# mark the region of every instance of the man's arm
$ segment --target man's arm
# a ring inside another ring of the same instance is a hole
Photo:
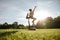
[[[34,12],[36,8],[36,5],[33,10]]]
[[[26,19],[28,19],[28,15],[29,16],[27,12]]]

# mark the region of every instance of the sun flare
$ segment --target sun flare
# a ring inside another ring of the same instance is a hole
[[[37,11],[35,14],[35,16],[38,20],[42,20],[49,16],[50,16],[48,11],[44,10],[40,10],[42,11]]]

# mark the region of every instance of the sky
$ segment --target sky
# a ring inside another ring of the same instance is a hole
[[[16,21],[20,24],[22,24],[27,25],[28,21],[27,23],[26,15],[29,11],[30,8],[32,8],[33,10],[34,6],[38,6],[37,7],[35,11],[35,16],[37,19],[41,18],[39,19],[50,16],[53,17],[60,16],[60,0],[0,0],[0,23],[5,23],[3,22],[12,23]]]

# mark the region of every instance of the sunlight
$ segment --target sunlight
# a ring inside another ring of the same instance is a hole
[[[36,16],[37,20],[42,20],[49,16],[50,16],[48,11],[46,10],[40,10],[41,11],[37,11],[35,14],[35,18]]]

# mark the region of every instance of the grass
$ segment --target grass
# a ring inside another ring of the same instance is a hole
[[[60,40],[60,29],[40,29],[34,30],[22,29],[0,29],[0,40]]]

